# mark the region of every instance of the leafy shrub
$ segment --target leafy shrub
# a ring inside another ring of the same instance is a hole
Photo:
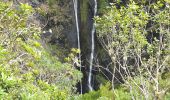
[[[97,91],[92,91],[88,93],[82,95],[76,96],[72,99],[74,100],[114,100],[115,96],[114,97],[114,93],[111,89],[110,91],[110,85],[108,82],[105,86],[101,86],[99,90]]]
[[[58,57],[53,55],[42,46],[40,36],[41,29],[34,24],[28,21],[29,17],[33,17],[34,9],[27,4],[23,4],[15,5],[11,2],[0,2],[0,98],[6,100],[10,99],[37,100],[64,100],[68,98],[73,94],[75,90],[74,87],[81,77],[82,76],[80,72],[73,68],[70,64],[66,63],[62,63],[58,60]]]
[[[170,19],[169,14],[170,9],[168,1],[160,0],[155,1],[151,3],[146,0],[139,1],[131,0],[127,0],[126,4],[120,5],[120,2],[116,2],[112,4],[112,6],[107,9],[104,15],[96,17],[96,23],[98,39],[99,39],[102,45],[108,53],[112,62],[111,69],[113,77],[111,81],[114,89],[114,83],[119,75],[124,82],[124,84],[129,92],[132,99],[164,99],[169,92],[170,86],[169,78],[163,78],[164,75],[170,73],[170,51],[169,53],[170,47],[170,38],[169,23]],[[118,89],[117,92],[119,93],[116,95],[122,95],[122,93],[126,94],[126,92]],[[124,99],[123,97],[119,99]]]

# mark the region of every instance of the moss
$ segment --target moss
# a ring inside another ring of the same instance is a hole
[[[99,0],[98,3],[98,13],[100,14],[104,13],[104,11],[106,7],[107,5],[108,7],[109,1],[107,0]]]
[[[102,76],[104,75],[99,74],[97,75],[96,76],[96,80],[97,78],[100,83],[101,81],[101,84],[106,84],[108,81]]]
[[[80,8],[81,20],[82,23],[86,23],[87,22],[88,12],[88,1],[86,0],[80,0],[82,1],[80,5]]]
[[[88,21],[89,23],[88,17],[89,19],[89,0],[81,0],[80,3],[80,18],[81,28],[80,26],[81,30],[80,28],[81,33],[80,31],[81,35],[80,33],[81,42],[82,44],[80,45],[83,45],[81,49],[83,53],[84,51],[85,55],[88,51],[89,44],[87,43],[89,43],[88,38],[90,38],[88,33],[90,32],[89,28],[89,24]]]

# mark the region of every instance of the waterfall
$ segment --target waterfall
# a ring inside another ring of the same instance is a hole
[[[74,6],[75,17],[76,23],[76,28],[77,34],[78,44],[78,48],[80,51],[80,42],[79,29],[78,17],[77,8],[78,10],[78,5],[77,0],[73,0]],[[79,54],[79,60],[80,58],[80,52]]]
[[[76,21],[76,32],[77,32],[78,48],[79,50],[82,50],[80,49],[80,35],[79,35],[80,33],[79,33],[79,22],[78,22],[78,13],[77,13],[78,11],[77,10],[78,9],[78,3],[77,0],[73,0],[73,4],[74,4],[74,14],[75,14],[75,21]],[[81,71],[81,53],[79,53],[78,57],[80,62],[80,71]],[[80,90],[81,90],[81,94],[82,94],[82,83],[80,82],[80,87],[81,89]],[[81,52],[81,51],[80,51]]]
[[[94,53],[94,39],[95,29],[95,25],[93,21],[93,25],[91,33],[91,39],[92,43],[91,47],[92,45],[91,49],[90,62],[89,74],[88,79],[88,86],[90,91],[94,90],[93,89],[91,84],[92,70],[93,63]],[[97,12],[97,0],[94,0],[94,15],[92,16],[96,16]]]

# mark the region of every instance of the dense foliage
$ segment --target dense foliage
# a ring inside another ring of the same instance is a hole
[[[98,14],[100,15],[95,17],[95,21],[97,38],[106,52],[110,59],[107,67],[102,66],[97,77],[101,84],[99,90],[80,95],[76,93],[76,84],[82,79],[82,73],[75,69],[75,66],[80,67],[77,55],[81,51],[73,48],[67,57],[63,54],[67,51],[63,48],[57,47],[61,45],[52,45],[45,40],[45,38],[42,39],[42,28],[46,30],[50,28],[54,31],[53,40],[61,38],[61,33],[66,33],[73,23],[70,14],[74,12],[69,10],[71,4],[71,0],[33,0],[36,2],[44,2],[38,7],[33,9],[30,5],[21,3],[15,4],[9,1],[5,2],[0,1],[0,99],[5,100],[16,100],[14,99],[27,100],[103,100],[170,100],[170,14],[170,4],[169,0],[127,0],[123,2],[125,0],[98,0]],[[80,8],[82,20],[87,22],[86,17],[88,17],[86,11],[88,11],[87,0],[83,2],[84,6]],[[45,22],[43,24],[37,23],[34,15],[39,15],[38,18],[45,18]],[[112,78],[103,78],[102,73],[103,69],[105,69],[105,74],[110,73]],[[114,2],[109,5],[110,1]],[[86,9],[82,11],[85,7]],[[55,43],[56,41],[51,41]]]
[[[143,99],[149,100],[156,99],[170,99],[170,62],[170,25],[170,15],[169,17],[170,10],[170,6],[169,1],[158,0],[157,2],[152,2],[145,0],[135,2],[135,1],[131,0],[121,6],[120,2],[112,3],[110,7],[106,11],[104,15],[100,17],[96,17],[96,22],[98,37],[102,45],[108,53],[112,61],[111,70],[113,77],[111,81],[112,83],[112,88],[115,92],[115,87],[114,85],[115,81],[123,81],[122,85],[120,85],[118,90],[120,97],[122,96],[131,97],[128,99],[138,99],[136,100]]]
[[[36,25],[30,21],[32,19],[34,12],[33,8],[27,4],[22,4],[15,5],[11,2],[5,3],[0,1],[0,98],[6,100],[18,99],[27,100],[64,100],[69,98],[73,94],[75,90],[74,86],[81,77],[82,76],[80,72],[74,69],[71,65],[67,63],[63,63],[59,62],[57,56],[53,55],[41,45],[44,41],[40,39],[41,28]]]

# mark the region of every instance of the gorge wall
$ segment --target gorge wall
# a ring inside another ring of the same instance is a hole
[[[51,40],[52,45],[53,44],[62,44],[62,46],[66,46],[69,48],[79,48],[78,44],[80,45],[81,53],[81,69],[79,66],[78,68],[83,74],[82,82],[78,83],[77,88],[78,86],[78,92],[81,93],[85,93],[87,92],[92,89],[96,90],[99,88],[100,82],[97,78],[100,78],[96,76],[102,75],[101,74],[97,72],[95,65],[94,60],[97,60],[96,57],[98,55],[102,48],[97,40],[94,28],[94,21],[93,19],[95,15],[100,14],[101,14],[103,5],[107,5],[109,4],[107,3],[112,1],[104,0],[93,0],[77,0],[77,20],[76,22],[75,12],[75,8],[74,1],[72,0],[55,0],[57,1],[51,0],[34,0],[36,1],[28,0],[22,0],[18,2],[28,3],[33,6],[36,10],[36,8],[40,8],[42,10],[47,12],[43,13],[36,13],[35,15],[36,19],[39,23],[43,30],[45,30],[52,29],[54,34]],[[77,29],[77,24],[75,23],[79,23],[78,24],[79,35],[78,36]],[[94,9],[97,4],[96,10],[99,12],[95,12],[95,9]],[[91,89],[89,87],[89,82],[90,80]],[[93,54],[92,51],[92,46],[93,48]],[[78,38],[79,36],[79,41],[78,42]],[[93,47],[92,43],[94,43]],[[93,59],[92,57],[91,55],[93,55]],[[92,67],[90,70],[90,66]]]

